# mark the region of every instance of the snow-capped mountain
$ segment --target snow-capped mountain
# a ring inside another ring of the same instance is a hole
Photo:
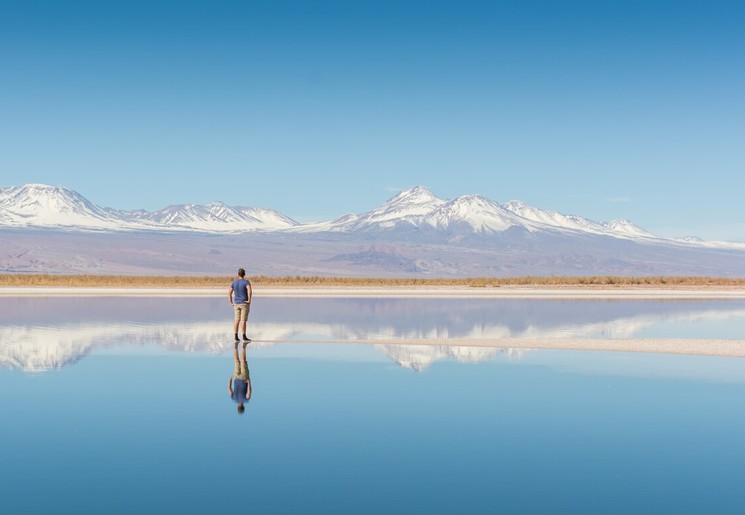
[[[514,200],[506,203],[504,207],[508,210],[526,219],[545,225],[557,228],[619,237],[628,237],[633,236],[654,238],[654,235],[640,228],[627,220],[619,219],[608,222],[596,222],[577,215],[565,215],[555,211],[544,210],[530,206],[520,201]]]
[[[92,230],[177,230],[214,232],[238,231],[278,230],[298,225],[295,221],[274,210],[262,208],[231,207],[219,202],[203,205],[184,205],[172,206],[153,212],[143,210],[127,211],[101,207],[89,201],[78,193],[62,186],[51,186],[39,184],[30,184],[20,187],[8,187],[0,190],[0,224],[13,227],[41,227]]]
[[[76,192],[61,186],[50,186],[38,184],[29,184],[24,186],[4,188],[0,194],[0,220],[4,225],[17,226],[68,227],[83,227],[93,229],[117,229],[121,227],[123,221],[110,212],[92,203]]]
[[[205,205],[188,204],[171,206],[152,212],[140,211],[132,214],[131,218],[151,222],[159,226],[206,231],[231,231],[278,230],[298,225],[295,221],[277,211],[263,208],[234,207],[228,206],[221,202],[215,202]]]
[[[573,230],[590,232],[600,234],[604,233],[607,228],[604,224],[595,222],[582,217],[570,215],[564,215],[555,211],[542,210],[528,205],[520,201],[513,200],[506,203],[504,207],[508,210],[523,218],[545,225]]]
[[[334,220],[316,223],[301,224],[273,209],[230,206],[218,201],[205,205],[186,204],[169,206],[152,212],[143,210],[125,211],[100,207],[74,191],[61,186],[50,186],[39,184],[29,184],[21,187],[8,187],[0,189],[0,226],[70,228],[94,230],[146,230],[220,232],[285,231],[308,233],[328,232],[345,233],[364,233],[421,230],[450,233],[494,234],[517,226],[531,232],[551,230],[568,230],[626,238],[655,237],[626,220],[616,220],[608,223],[596,222],[577,216],[569,216],[556,212],[538,209],[518,201],[512,201],[503,205],[479,195],[467,195],[448,200],[441,199],[422,186],[400,192],[372,211],[360,214],[349,214]]]
[[[627,220],[617,219],[603,224],[604,228],[605,227],[613,233],[621,235],[625,235],[639,237],[655,237],[654,235],[640,228]]]
[[[185,204],[169,206],[152,212],[143,210],[127,211],[101,207],[91,202],[78,193],[62,186],[29,184],[21,187],[7,187],[0,189],[0,227],[39,227],[89,230],[234,232],[347,233],[403,235],[419,232],[448,236],[468,234],[486,236],[503,232],[513,228],[521,228],[530,233],[543,232],[568,232],[626,239],[653,239],[664,240],[640,228],[627,220],[614,220],[610,222],[597,222],[578,216],[540,209],[515,200],[501,204],[479,195],[467,195],[448,200],[440,199],[427,189],[420,186],[400,192],[375,209],[361,214],[349,214],[334,220],[302,224],[273,209],[231,206],[217,201],[206,205]],[[689,238],[684,240],[665,240],[672,244],[727,248],[741,248],[741,244],[710,242]]]
[[[440,199],[427,189],[420,186],[399,193],[374,210],[360,214],[348,214],[333,221],[293,226],[293,231],[306,233],[313,232],[409,233],[416,231],[438,232],[451,235],[455,233],[485,235],[500,233],[512,228],[522,228],[529,232],[565,230],[621,238],[654,236],[626,220],[617,220],[610,222],[596,222],[577,216],[566,215],[533,207],[519,201],[511,201],[502,205],[480,195],[466,195],[449,200]]]
[[[438,198],[427,189],[420,186],[399,193],[374,210],[361,214],[349,214],[334,220],[297,228],[303,232],[320,232],[324,231],[337,232],[373,231],[400,228],[416,227],[421,225],[423,218],[444,204],[444,200]]]
[[[165,274],[174,271],[192,274],[212,273],[251,260],[254,272],[272,275],[459,276],[572,275],[650,275],[745,276],[745,243],[703,241],[698,239],[669,239],[656,236],[625,220],[602,222],[533,207],[515,200],[504,205],[479,195],[466,195],[445,201],[421,186],[401,192],[371,211],[321,222],[301,224],[272,209],[230,206],[217,202],[205,205],[174,205],[155,211],[126,211],[101,207],[63,186],[30,185],[0,188],[0,229],[3,233],[0,272]],[[43,239],[27,229],[48,228]],[[163,239],[164,231],[180,237]],[[254,235],[249,238],[233,238],[235,234]]]
[[[496,233],[518,226],[534,229],[535,224],[508,211],[499,204],[479,195],[469,195],[447,200],[440,199],[427,189],[420,186],[399,193],[374,210],[357,215],[351,214],[333,221],[302,228],[303,232],[326,230],[334,232],[410,232],[414,230],[437,231],[448,233],[455,231],[462,231],[470,233]]]
[[[537,225],[526,219],[518,216],[509,211],[499,204],[479,195],[468,195],[453,199],[445,203],[427,215],[424,219],[425,223],[435,228],[443,230],[461,230],[465,228],[476,233],[496,233],[505,231],[513,227],[522,227],[530,231],[537,230]]]

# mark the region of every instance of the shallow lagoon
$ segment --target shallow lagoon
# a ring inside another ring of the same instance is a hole
[[[328,299],[258,298],[251,315],[251,334],[256,340],[247,353],[255,393],[241,416],[226,393],[233,365],[229,307],[225,298],[0,298],[0,401],[2,405],[0,492],[4,513],[197,512],[236,510],[269,513],[419,513],[568,512],[576,513],[743,512],[745,504],[739,490],[745,466],[745,358],[447,346],[447,338],[662,338],[741,339],[745,333],[745,301],[563,301],[468,299]],[[365,342],[394,338],[424,338],[428,345],[378,345]]]

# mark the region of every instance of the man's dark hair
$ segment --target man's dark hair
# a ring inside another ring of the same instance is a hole
[[[239,268],[238,272],[238,276],[240,277],[244,277],[245,275],[245,270],[243,268]]]
[[[245,407],[243,403],[239,403],[241,404],[238,404],[237,410],[239,414],[243,414],[245,411]]]

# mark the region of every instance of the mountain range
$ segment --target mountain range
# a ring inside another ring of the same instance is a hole
[[[479,195],[467,195],[444,201],[420,186],[399,193],[374,210],[360,214],[348,214],[337,219],[324,222],[301,224],[274,209],[231,206],[216,201],[205,205],[185,204],[173,205],[154,211],[137,210],[127,211],[98,206],[74,191],[62,186],[29,184],[24,186],[0,188],[0,226],[60,228],[85,230],[134,231],[253,232],[368,232],[412,230],[448,233],[493,234],[516,228],[532,231],[571,231],[620,237],[655,237],[626,220],[616,220],[605,223],[536,208],[519,201],[511,201],[503,205]]]
[[[428,275],[432,276],[515,275],[700,275],[739,276],[745,274],[745,244],[658,237],[625,220],[602,222],[533,207],[517,200],[501,204],[479,195],[468,195],[446,200],[419,186],[399,193],[374,210],[314,223],[300,223],[273,209],[225,205],[221,202],[173,205],[154,211],[126,211],[100,206],[64,186],[30,185],[0,188],[0,233],[5,244],[0,259],[0,271],[12,272],[95,273],[216,273],[249,259],[255,273],[306,275]]]
[[[83,230],[98,230],[121,231],[125,230],[186,231],[216,231],[225,232],[263,230],[279,230],[297,225],[296,222],[276,211],[268,209],[228,206],[220,202],[203,205],[186,204],[170,206],[153,212],[143,210],[127,211],[101,207],[91,202],[78,193],[62,186],[51,186],[39,184],[30,184],[20,187],[8,187],[0,189],[0,226],[64,228]]]

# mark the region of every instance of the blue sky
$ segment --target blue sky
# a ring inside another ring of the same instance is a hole
[[[223,201],[230,204],[271,207],[304,222],[372,209],[399,190],[422,184],[444,199],[477,192],[501,203],[515,198],[536,206],[600,220],[626,218],[657,234],[745,241],[745,210],[740,186],[745,165],[745,2],[629,1],[322,1],[30,1],[0,3],[0,185],[19,185],[31,182],[67,185],[100,205],[124,209],[156,209],[173,203]]]

